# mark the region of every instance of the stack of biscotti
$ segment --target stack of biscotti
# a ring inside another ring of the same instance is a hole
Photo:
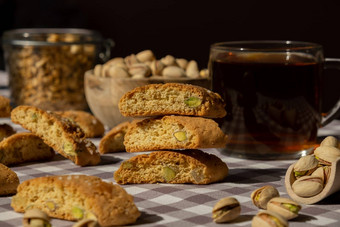
[[[119,108],[122,115],[132,117],[142,117],[147,119],[133,121],[129,126],[124,138],[124,145],[127,152],[134,152],[153,151],[148,154],[141,154],[123,162],[120,167],[114,174],[115,181],[120,184],[139,183],[183,183],[206,184],[223,180],[228,175],[228,167],[221,159],[214,155],[197,149],[206,148],[220,148],[226,145],[227,137],[212,118],[220,118],[226,116],[225,104],[218,94],[201,87],[187,84],[171,83],[164,84],[152,84],[136,88],[124,95],[120,100]]]

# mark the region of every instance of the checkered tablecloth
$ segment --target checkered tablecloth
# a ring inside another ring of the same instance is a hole
[[[136,226],[174,226],[178,227],[201,226],[251,226],[251,219],[259,211],[251,202],[250,195],[253,190],[265,185],[273,185],[278,189],[282,197],[288,197],[284,184],[284,178],[287,168],[296,160],[265,161],[240,159],[229,157],[215,149],[205,149],[204,151],[212,153],[220,157],[228,166],[230,170],[228,176],[223,182],[206,185],[178,184],[155,184],[121,185],[127,192],[134,196],[134,200],[142,215],[137,221]],[[107,154],[103,155],[101,164],[97,166],[85,167],[76,166],[69,160],[58,155],[51,161],[42,163],[34,162],[11,167],[17,174],[21,183],[25,180],[48,175],[77,174],[84,174],[97,176],[107,181],[114,182],[113,174],[118,168],[121,162],[137,154],[122,152],[121,153]],[[303,206],[299,217],[289,222],[290,226],[340,226],[340,191],[317,204]],[[215,224],[211,217],[212,208],[220,198],[232,196],[238,199],[241,204],[241,216],[231,223],[227,224]],[[21,226],[23,214],[14,212],[10,205],[11,197],[0,197],[0,227],[15,226]],[[331,135],[340,136],[340,121],[335,121],[318,132],[320,137]],[[57,227],[72,226],[74,222],[52,219],[52,225]],[[11,124],[17,132],[24,131],[21,126],[12,124],[9,118],[0,119],[0,124],[5,123]],[[0,87],[0,94],[8,97],[9,91]],[[100,139],[93,139],[94,143],[98,146]]]
[[[250,195],[253,190],[265,185],[274,185],[279,191],[281,196],[288,197],[284,184],[284,177],[288,166],[295,160],[265,161],[239,159],[226,156],[215,149],[205,149],[206,152],[214,153],[227,163],[230,170],[229,175],[223,182],[206,185],[176,184],[155,184],[121,185],[127,192],[134,196],[135,203],[142,214],[136,224],[144,227],[149,226],[222,226],[214,223],[211,217],[212,208],[217,201],[223,197],[232,196],[240,200],[242,212],[240,217],[227,226],[250,226],[252,217],[259,211],[251,202]],[[113,173],[119,166],[122,161],[136,154],[123,152],[122,153],[108,154],[104,155],[101,165],[89,167],[80,167],[75,165],[69,160],[58,155],[51,161],[43,163],[34,162],[11,167],[17,174],[21,182],[28,179],[49,175],[74,174],[85,174],[98,176],[107,181],[114,182]],[[289,222],[291,226],[340,226],[340,191],[320,203],[313,205],[304,205],[299,217]],[[0,227],[20,226],[23,214],[14,212],[10,205],[11,197],[0,197]],[[320,130],[320,136],[331,135],[340,135],[340,121],[335,121],[325,128]],[[54,219],[52,221],[53,226],[72,226],[73,222]],[[1,119],[0,123],[11,123],[17,131],[24,131],[21,126],[12,124],[9,119]],[[98,145],[100,139],[93,139],[94,144]]]

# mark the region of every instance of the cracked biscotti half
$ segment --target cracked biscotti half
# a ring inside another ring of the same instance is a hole
[[[10,99],[6,97],[0,95],[0,117],[2,118],[6,117],[10,117],[11,108],[10,103]]]
[[[0,163],[0,196],[9,195],[15,194],[17,192],[17,188],[19,184],[19,180],[17,174],[12,170],[6,166]]]
[[[200,117],[174,116],[165,116],[161,118],[145,119],[141,121],[136,121],[132,122],[127,131],[124,138],[124,144],[127,152],[133,152],[150,151],[172,149],[187,149],[210,148],[220,148],[225,147],[227,140],[227,136],[222,132],[217,123],[213,120]]]
[[[103,136],[103,135],[105,131],[104,126],[99,119],[98,119],[93,115],[87,112],[78,110],[68,110],[66,111],[57,111],[56,113],[60,115],[65,118],[67,118],[79,125],[82,130],[84,131],[86,137],[89,138],[99,137]]]
[[[100,141],[98,149],[101,154],[118,152],[125,151],[124,141],[124,137],[130,124],[130,122],[122,122],[110,130]]]
[[[138,117],[169,115],[179,115],[198,116],[212,118],[220,118],[226,116],[225,104],[220,95],[202,87],[187,84],[175,83],[166,83],[164,84],[151,84],[136,88],[124,94],[119,103],[119,110],[123,116]]]
[[[60,115],[31,106],[18,106],[11,111],[11,118],[12,122],[19,124],[24,128],[30,131],[41,138],[45,143],[51,147],[57,152],[63,156],[71,160],[76,164],[80,166],[97,165],[100,161],[100,155],[96,150],[96,146],[91,141],[86,138],[82,129],[77,125],[66,118],[62,118]]]
[[[53,158],[55,154],[54,150],[46,144],[44,143],[42,139],[32,133],[26,132],[20,132],[22,133],[17,133],[6,138],[0,142],[0,163],[1,163],[7,166],[17,164],[33,161],[43,161],[48,160]]]
[[[200,150],[183,150],[179,151],[155,151],[148,154],[143,154],[135,156],[123,162],[122,163],[119,168],[114,174],[114,178],[117,183],[122,184],[158,183],[182,183],[207,184],[223,180],[228,174],[228,169],[227,164],[223,162],[220,158],[212,154],[207,153]]]
[[[24,181],[18,186],[17,193],[12,199],[11,205],[16,212],[24,212],[28,209],[35,208],[39,209],[45,212],[51,217],[74,221],[85,218],[96,219],[101,226],[125,225],[134,223],[140,215],[140,213],[133,200],[133,197],[126,192],[121,186],[115,184],[103,181],[99,177],[83,175],[64,175],[62,176],[49,176],[36,178]]]

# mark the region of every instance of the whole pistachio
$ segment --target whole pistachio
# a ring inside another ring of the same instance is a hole
[[[111,59],[104,64],[108,65],[112,65],[121,64],[125,64],[124,62],[124,58],[120,57],[116,57]]]
[[[186,68],[186,75],[191,78],[198,78],[200,77],[198,65],[196,61],[194,60],[190,60]]]
[[[318,177],[322,179],[323,184],[324,186],[327,182],[329,178],[330,174],[331,167],[329,166],[322,166],[318,168],[311,174],[311,176]]]
[[[165,66],[162,62],[158,60],[154,60],[153,62],[152,60],[150,67],[153,75],[162,75],[162,72]]]
[[[218,223],[229,222],[235,219],[239,216],[241,211],[241,207],[239,201],[235,198],[231,197],[227,197],[218,201],[215,205],[212,211],[212,217],[214,221]]]
[[[320,146],[332,146],[338,148],[339,148],[339,143],[338,139],[333,136],[327,136],[320,144]]]
[[[298,178],[302,176],[309,175],[318,167],[318,160],[312,155],[306,155],[308,156],[304,156],[299,159],[294,166],[294,174],[296,178]]]
[[[100,77],[102,73],[102,69],[103,65],[99,64],[97,64],[94,68],[93,72],[95,76],[96,76]]]
[[[314,152],[314,154],[316,158],[321,164],[326,165],[331,165],[331,163],[337,160],[340,156],[340,149],[337,148],[332,146],[321,146],[317,148],[316,148]]]
[[[288,227],[288,223],[286,219],[282,217],[278,214],[274,212],[270,211],[264,211],[259,211],[257,215],[253,217],[252,222],[252,227]]]
[[[185,77],[185,73],[184,70],[179,67],[175,66],[168,66],[164,68],[162,73],[164,77],[170,78],[174,78]]]
[[[130,77],[130,75],[125,68],[123,68],[118,65],[109,65],[111,66],[107,69],[106,73],[107,77],[118,78],[126,78]]]
[[[209,70],[205,68],[205,69],[200,70],[200,74],[199,72],[201,78],[208,78],[209,76]]]
[[[134,64],[140,63],[139,62],[135,54],[131,54],[131,55],[126,56],[124,59],[125,64],[129,67]]]
[[[26,227],[51,227],[50,220],[49,216],[44,212],[38,209],[30,209],[26,211],[23,218],[23,226]]]
[[[278,190],[274,187],[270,185],[265,185],[267,186],[264,186],[255,190],[251,193],[251,197],[253,204],[257,207],[261,209],[265,209],[267,208],[267,204],[269,200],[275,197],[279,197],[280,196]]]
[[[177,58],[176,61],[177,65],[180,67],[185,70],[188,64],[188,61],[186,59],[182,58]]]
[[[303,176],[295,181],[292,185],[292,189],[296,195],[300,196],[301,197],[311,197],[316,195],[320,193],[323,189],[323,182],[321,178],[313,176]]]
[[[177,66],[176,59],[171,55],[167,55],[159,60],[166,66]]]
[[[280,197],[275,197],[270,200],[267,205],[267,210],[272,211],[277,213],[288,220],[295,218],[298,216],[298,213],[301,209],[301,205],[300,205],[294,201],[286,198]]]
[[[142,75],[143,77],[147,77],[151,76],[151,72],[150,67],[143,63],[135,63],[137,64],[132,64],[129,68],[129,74],[134,75]]]
[[[136,54],[136,59],[137,57],[138,61],[143,63],[148,61],[152,61],[156,59],[155,58],[154,53],[150,50],[145,50],[143,51],[142,51]]]

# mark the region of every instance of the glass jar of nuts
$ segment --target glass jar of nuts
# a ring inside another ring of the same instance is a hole
[[[3,44],[6,69],[9,75],[9,84],[11,95],[11,100],[14,105],[32,105],[47,110],[86,110],[88,108],[84,92],[84,73],[100,61],[104,62],[110,58],[110,50],[114,43],[110,40],[104,40],[100,34],[94,31],[83,29],[64,29],[43,28],[39,29],[18,29],[5,32],[2,40]]]

